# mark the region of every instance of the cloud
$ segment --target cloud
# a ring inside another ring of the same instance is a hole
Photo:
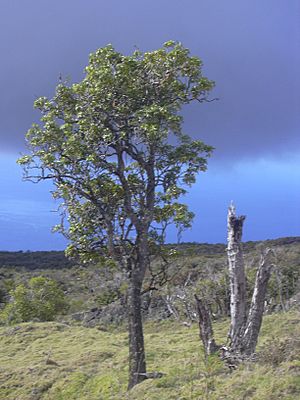
[[[6,54],[1,63],[1,93],[0,148],[2,152],[18,152],[24,149],[24,135],[33,121],[38,121],[39,115],[31,109],[34,99],[41,95],[52,96],[59,74],[70,75],[73,81],[83,78],[82,72],[91,51],[112,41],[118,50],[129,53],[136,44],[143,50],[155,49],[170,38],[178,39],[204,60],[206,75],[217,83],[214,95],[220,97],[220,101],[191,107],[185,111],[186,131],[217,147],[215,155],[218,160],[239,159],[248,156],[254,157],[273,153],[284,154],[299,147],[299,103],[298,96],[300,84],[298,71],[300,67],[299,54],[296,47],[300,33],[298,28],[299,2],[290,0],[289,6],[279,0],[255,1],[248,3],[232,0],[225,3],[213,0],[209,2],[193,2],[193,13],[188,6],[183,7],[181,2],[163,2],[155,0],[148,4],[135,0],[122,3],[90,1],[88,7],[81,2],[53,0],[46,5],[32,0],[23,3],[12,1],[3,6],[1,12],[0,34],[4,39],[2,53]]]

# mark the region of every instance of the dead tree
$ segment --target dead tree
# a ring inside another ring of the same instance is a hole
[[[241,240],[243,224],[246,216],[236,216],[234,204],[231,204],[228,210],[228,217],[227,221],[228,233],[228,243],[227,250],[229,271],[230,287],[230,307],[231,321],[229,333],[229,347],[221,347],[226,350],[226,354],[230,357],[234,355],[239,354],[241,358],[251,356],[255,351],[263,317],[265,300],[268,283],[273,265],[271,249],[266,249],[262,254],[258,268],[250,308],[247,313],[246,284],[245,270]],[[210,354],[220,348],[214,341],[210,315],[208,307],[203,300],[195,295],[199,320],[200,334],[206,354]]]
[[[238,346],[240,338],[242,335],[246,320],[246,283],[244,261],[241,241],[243,224],[246,216],[241,216],[237,217],[235,213],[235,208],[233,204],[231,204],[228,210],[227,226],[228,232],[228,242],[227,251],[229,271],[230,289],[230,304],[231,324],[229,333],[230,341],[230,347],[235,348]]]
[[[195,294],[196,306],[197,304],[197,310],[199,321],[200,337],[202,341],[204,348],[205,355],[209,355],[216,352],[220,347],[216,345],[214,338],[213,330],[209,310],[206,302],[201,299]]]

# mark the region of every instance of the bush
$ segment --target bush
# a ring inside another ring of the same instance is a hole
[[[297,334],[293,334],[289,337],[284,339],[278,340],[278,338],[273,337],[267,341],[262,349],[258,354],[260,363],[272,365],[274,367],[286,361],[291,361],[299,359],[300,349],[300,339]]]
[[[10,302],[5,307],[1,313],[0,318],[3,322],[10,323],[26,322],[35,319],[39,321],[49,321],[54,319],[56,315],[63,313],[67,310],[68,306],[64,293],[59,287],[56,281],[48,278],[40,277],[35,277],[30,279],[27,285],[22,284],[18,285],[15,289],[10,292]]]
[[[112,303],[120,298],[120,295],[117,289],[116,288],[112,288],[106,287],[108,288],[103,288],[100,292],[96,297],[96,302],[100,307],[108,305]]]

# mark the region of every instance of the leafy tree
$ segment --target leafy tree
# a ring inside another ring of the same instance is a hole
[[[150,267],[150,257],[157,245],[164,243],[167,224],[174,223],[180,230],[190,226],[193,215],[179,199],[185,192],[184,186],[194,183],[198,172],[206,170],[207,159],[213,148],[198,140],[193,140],[181,131],[182,117],[179,113],[183,105],[193,101],[204,102],[214,83],[203,76],[199,58],[190,56],[189,50],[170,40],[159,50],[143,53],[137,50],[130,56],[119,54],[110,44],[91,54],[85,77],[81,82],[71,85],[61,82],[57,87],[53,98],[40,97],[34,104],[42,113],[41,125],[34,124],[27,134],[30,154],[22,157],[18,162],[25,167],[26,178],[36,182],[48,179],[52,180],[55,186],[54,197],[62,199],[63,214],[68,217],[67,223],[56,228],[67,236],[71,243],[67,249],[67,256],[79,255],[83,261],[89,262],[102,256],[126,272],[128,279],[129,344],[129,388],[144,379],[146,370],[140,296],[145,273]]]
[[[49,321],[54,319],[57,314],[62,313],[67,310],[67,303],[63,292],[54,280],[42,277],[34,277],[29,280],[28,285],[20,284],[15,289],[10,292],[11,301],[6,305],[1,315],[3,319],[10,323],[13,322],[26,322],[37,318],[40,321]]]

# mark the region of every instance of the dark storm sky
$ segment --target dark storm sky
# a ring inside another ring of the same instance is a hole
[[[225,218],[227,204],[232,198],[237,203],[238,211],[248,215],[245,239],[263,239],[280,236],[299,235],[300,216],[299,209],[300,190],[299,186],[300,170],[299,132],[300,54],[300,2],[295,0],[212,0],[174,1],[168,0],[153,1],[129,0],[125,1],[33,0],[22,1],[2,0],[0,12],[0,46],[1,50],[0,77],[0,169],[0,184],[3,189],[0,195],[0,249],[35,249],[64,248],[64,242],[59,236],[49,234],[50,228],[57,220],[56,214],[48,211],[56,207],[50,199],[49,187],[21,182],[21,170],[14,164],[18,154],[24,150],[24,133],[39,116],[31,107],[35,98],[42,95],[52,96],[60,74],[74,82],[81,79],[90,52],[111,42],[120,52],[131,53],[135,45],[144,51],[156,49],[169,39],[179,40],[204,62],[204,70],[207,77],[216,81],[216,88],[211,96],[220,98],[217,102],[192,106],[185,110],[185,131],[217,148],[206,173],[202,175],[185,200],[197,214],[193,230],[185,234],[183,239],[209,242],[224,241],[226,234]],[[171,233],[170,240],[176,237]]]

